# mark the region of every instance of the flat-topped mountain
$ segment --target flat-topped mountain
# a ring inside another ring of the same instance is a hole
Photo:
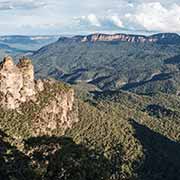
[[[106,34],[96,33],[98,34],[93,34],[85,36],[75,36],[71,38],[60,37],[59,41],[71,42],[69,41],[82,42],[106,42],[115,41],[126,42],[145,43],[158,43],[175,44],[179,44],[180,42],[180,37],[178,34],[172,33],[162,33],[156,34],[149,36],[140,35],[124,34]]]
[[[49,76],[70,83],[84,83],[94,86],[102,90],[116,90],[121,88],[124,90],[130,90],[137,91],[143,93],[155,92],[158,90],[165,92],[179,93],[178,83],[179,85],[179,64],[180,44],[180,37],[178,34],[170,33],[163,33],[150,36],[118,34],[113,35],[101,34],[95,34],[87,36],[77,36],[70,38],[61,38],[56,42],[42,48],[34,53],[32,57],[35,67],[36,77],[45,77]],[[171,64],[171,60],[177,63]],[[169,63],[167,64],[167,59]]]

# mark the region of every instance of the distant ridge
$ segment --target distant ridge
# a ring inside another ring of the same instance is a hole
[[[106,34],[94,34],[86,36],[62,37],[57,41],[34,52],[31,57],[35,66],[36,77],[52,77],[58,80],[62,80],[68,83],[74,84],[77,83],[84,83],[92,86],[104,91],[107,90],[116,90],[123,87],[123,89],[130,91],[142,93],[150,93],[159,91],[166,92],[179,93],[178,84],[180,84],[179,77],[179,71],[180,63],[179,65],[180,45],[180,35],[173,33],[160,33],[149,36],[121,34],[110,35]]]
[[[64,42],[106,42],[117,41],[121,42],[144,43],[150,43],[175,44],[180,44],[180,37],[178,34],[174,33],[162,33],[156,34],[149,36],[141,35],[123,34],[107,34],[95,33],[97,34],[92,34],[85,36],[75,36],[70,38],[68,37],[62,37],[57,41]]]

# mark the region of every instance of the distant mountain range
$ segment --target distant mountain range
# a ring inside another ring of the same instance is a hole
[[[59,36],[20,36],[15,35],[13,36],[0,36],[0,59],[1,59],[6,55],[11,55],[16,57],[17,56],[28,55],[42,47],[58,40]]]
[[[22,52],[34,51],[37,50],[42,47],[56,41],[59,38],[56,36],[19,36],[15,35],[13,36],[0,36],[0,49],[5,51],[5,53],[10,54],[16,54]]]
[[[37,77],[51,77],[73,84],[85,83],[87,87],[91,86],[96,89],[105,90],[115,90],[120,89],[142,93],[148,93],[160,90],[166,92],[172,91],[179,92],[178,86],[179,84],[179,68],[180,64],[179,60],[180,50],[180,35],[173,33],[161,33],[149,36],[126,34],[99,34],[101,33],[84,36],[63,37],[53,36],[0,36],[0,58],[8,54],[18,57],[23,55],[30,56],[33,60],[35,67]]]
[[[174,33],[160,33],[158,34],[157,34],[149,36],[140,35],[124,34],[111,34],[113,35],[107,34],[93,34],[86,36],[75,36],[71,38],[67,38],[63,37],[59,39],[59,41],[63,41],[72,42],[72,41],[79,42],[100,42],[115,41],[128,42],[145,43],[149,43],[147,42],[154,43],[171,44],[179,44],[180,42],[180,37],[178,34]]]
[[[16,43],[21,44],[29,44],[34,43],[41,44],[45,43],[46,45],[48,42],[52,42],[52,41],[57,39],[59,37],[57,36],[25,36],[15,35],[13,36],[0,36],[0,41],[5,43],[18,44]]]
[[[178,59],[180,54],[180,37],[178,34],[170,33],[163,33],[150,36],[118,34],[113,35],[103,34],[94,34],[86,36],[62,37],[56,42],[42,48],[35,52],[32,56],[34,63],[37,77],[41,76],[44,77],[51,77],[62,80],[69,83],[84,83],[95,86],[102,90],[114,90],[121,89],[143,93],[151,93],[155,91],[172,92],[178,92],[179,78],[179,68],[180,64]],[[178,63],[171,64],[171,60]]]

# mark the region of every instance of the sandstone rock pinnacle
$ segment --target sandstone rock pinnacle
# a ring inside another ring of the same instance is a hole
[[[53,80],[34,80],[34,69],[32,63],[30,59],[24,57],[20,59],[18,65],[14,64],[13,60],[10,56],[6,56],[0,66],[0,106],[4,111],[17,109],[18,113],[22,113],[25,117],[27,116],[30,122],[30,129],[32,129],[31,133],[35,136],[44,135],[53,135],[53,133],[58,131],[63,136],[67,128],[71,128],[74,123],[78,121],[78,114],[74,105],[75,100],[74,93],[73,89]],[[29,112],[32,118],[29,119]],[[26,111],[21,107],[25,107]]]
[[[19,60],[19,62],[17,66],[20,70],[22,74],[23,78],[23,88],[21,90],[21,94],[23,94],[26,98],[26,96],[30,96],[35,95],[35,91],[34,74],[34,68],[30,59],[23,57],[23,58]]]
[[[34,71],[33,66],[30,60],[25,58],[20,59],[18,65],[14,64],[13,60],[10,56],[6,56],[0,66],[0,104],[2,108],[10,109],[14,109],[18,107],[21,103],[26,101],[31,98],[35,94],[34,81]]]

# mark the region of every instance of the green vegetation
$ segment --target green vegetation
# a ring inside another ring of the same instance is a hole
[[[76,93],[76,101],[75,105],[78,110],[79,120],[72,128],[67,130],[64,136],[61,136],[61,129],[52,132],[52,136],[45,136],[33,137],[34,130],[32,125],[41,110],[59,93],[67,92],[71,86],[62,83],[46,81],[44,91],[38,94],[36,102],[24,103],[18,110],[10,111],[0,110],[0,179],[15,180],[99,180],[179,180],[180,174],[180,101],[179,90],[180,84],[179,71],[180,63],[179,58],[180,50],[180,46],[176,44],[172,45],[164,44],[146,43],[142,44],[123,42],[108,42],[86,43],[59,41],[41,49],[33,55],[37,76],[49,77],[53,77],[72,83]]]
[[[65,42],[60,40],[55,43],[44,47],[33,54],[32,58],[35,66],[37,77],[52,77],[59,80],[60,79],[72,84],[82,82],[87,84],[87,87],[93,85],[102,90],[113,90],[122,89],[140,93],[155,93],[160,91],[166,93],[175,93],[178,91],[179,81],[179,64],[180,44],[169,45],[167,44],[145,43],[113,42],[98,42],[94,43],[90,42],[83,43],[79,42]]]
[[[134,94],[125,92],[108,92],[97,95],[95,100],[89,102],[94,105],[83,104],[79,109],[86,109],[80,112],[81,121],[73,129],[68,132],[75,138],[77,142],[81,142],[84,138],[88,138],[92,145],[93,146],[103,147],[104,152],[106,156],[106,149],[114,149],[108,144],[120,144],[122,148],[121,152],[122,152],[120,159],[120,166],[117,173],[116,179],[153,179],[178,179],[180,172],[180,165],[179,161],[180,153],[180,133],[180,123],[179,115],[180,111],[179,106],[180,98],[174,95],[160,94],[149,96],[141,96]],[[156,108],[155,115],[145,111],[148,106],[153,104],[161,104],[165,113],[161,113],[161,116],[156,116]],[[176,113],[174,117],[170,113]],[[114,177],[114,173],[113,175],[110,177]]]
[[[29,137],[24,134],[21,137],[21,141],[16,139],[15,134],[21,134],[22,123],[15,122],[13,127],[11,125],[13,121],[7,122],[9,129],[3,125],[3,121],[1,119],[1,129],[13,138],[3,138],[2,141],[9,144],[7,150],[3,153],[2,160],[4,164],[3,169],[9,169],[8,165],[11,161],[7,159],[7,164],[5,160],[10,152],[14,152],[13,156],[18,157],[18,162],[13,162],[16,164],[23,162],[23,167],[20,173],[33,179],[84,179],[104,179],[106,180],[115,179],[119,180],[124,179],[128,180],[133,179],[141,180],[156,179],[164,180],[174,179],[178,179],[180,166],[180,135],[180,123],[179,118],[180,108],[179,104],[180,100],[179,96],[160,93],[149,96],[143,95],[138,95],[123,91],[112,91],[87,95],[84,97],[87,91],[79,95],[83,100],[77,97],[79,113],[79,122],[74,125],[72,129],[67,130],[66,137],[59,137],[56,131],[52,137],[45,136],[41,137],[31,137],[32,129],[28,128]],[[50,94],[45,90],[40,96],[41,101],[40,106],[33,109],[34,106],[26,106],[32,108],[32,110],[28,109],[30,115],[37,111],[35,109],[40,107],[47,103],[50,97],[53,97],[53,93],[60,89],[69,88],[62,84],[58,84],[54,86],[47,84],[46,88],[50,90]],[[9,170],[14,179],[23,179],[23,177],[16,174],[13,169]],[[34,118],[29,116],[24,117],[24,121],[28,123],[28,118]],[[8,178],[10,176],[7,172],[2,170]],[[154,105],[160,107],[153,109]],[[14,113],[11,117],[12,119],[15,115]]]
[[[1,108],[0,111],[0,125],[1,129],[5,131],[8,135],[20,141],[24,138],[27,138],[32,136],[33,132],[33,125],[32,127],[33,121],[37,119],[36,118],[41,110],[46,106],[47,106],[49,102],[55,98],[56,94],[60,94],[66,92],[71,88],[67,85],[62,82],[61,83],[57,82],[52,82],[47,80],[44,84],[44,91],[43,91],[36,95],[36,100],[23,103],[18,110],[8,110],[6,111]]]

